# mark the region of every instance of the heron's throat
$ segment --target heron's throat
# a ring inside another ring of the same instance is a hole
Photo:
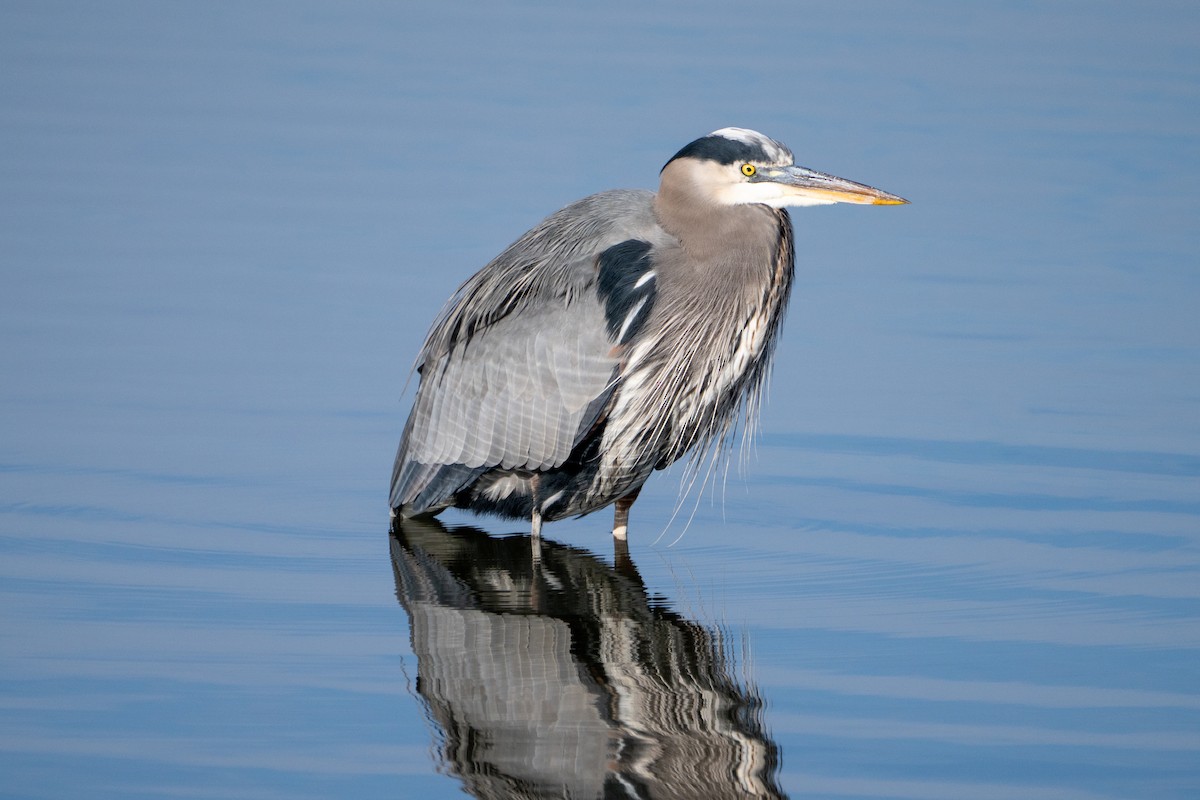
[[[786,211],[758,204],[722,205],[698,199],[691,193],[664,185],[655,199],[655,213],[662,228],[680,243],[682,252],[678,265],[683,271],[710,275],[717,281],[732,280],[737,287],[753,292],[751,285],[772,281],[781,257],[791,260],[791,225]],[[723,286],[726,291],[735,287]],[[710,285],[707,290],[718,288]]]

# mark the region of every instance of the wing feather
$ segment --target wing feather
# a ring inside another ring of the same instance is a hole
[[[434,325],[419,358],[421,384],[398,454],[393,477],[392,506],[416,513],[441,506],[485,470],[493,468],[543,470],[561,465],[594,423],[614,387],[618,363],[604,299],[597,290],[598,256],[610,247],[631,238],[646,240],[661,234],[652,211],[652,193],[639,191],[618,191],[594,195],[547,218],[463,285]]]

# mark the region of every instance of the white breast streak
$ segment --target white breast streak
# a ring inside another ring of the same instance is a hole
[[[564,495],[565,490],[560,490],[541,502],[540,511],[545,512]]]
[[[618,333],[617,338],[617,342],[624,342],[627,331],[635,320],[647,302],[647,298],[642,298],[627,314]]]
[[[647,370],[639,368],[641,362],[651,350],[654,343],[650,341],[642,341],[629,351],[616,389],[617,397],[606,428],[601,453],[600,479],[602,483],[610,481],[622,473],[621,465],[636,462],[637,453],[625,451],[637,446],[638,436],[626,436],[626,432],[645,425],[647,421],[639,418],[637,400],[643,393],[650,375]]]
[[[731,358],[721,366],[714,379],[708,386],[695,406],[701,410],[719,401],[720,397],[746,370],[750,363],[762,353],[769,314],[768,310],[764,307],[751,316],[740,332],[737,345]]]
[[[740,330],[731,356],[714,364],[714,372],[700,396],[669,398],[661,395],[656,404],[647,405],[644,395],[648,390],[660,396],[667,386],[654,377],[654,371],[641,368],[641,363],[652,349],[652,341],[642,341],[628,353],[616,400],[605,434],[599,480],[603,483],[623,475],[623,465],[635,463],[641,454],[630,450],[643,445],[642,436],[630,434],[647,428],[659,414],[671,414],[677,424],[687,427],[698,423],[701,415],[710,414],[726,392],[745,374],[752,361],[760,356],[764,348],[770,313],[765,305],[753,313]]]

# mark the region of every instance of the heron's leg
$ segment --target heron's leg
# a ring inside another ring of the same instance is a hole
[[[540,541],[542,522],[542,516],[540,504],[540,490],[539,482],[540,475],[535,474],[530,478],[531,494],[531,537],[536,542]]]
[[[535,533],[532,535],[530,552],[531,560],[531,565],[535,573],[539,572],[541,564],[542,544],[538,527],[540,527],[540,518],[535,518]]]
[[[613,535],[616,540],[627,540],[627,535],[629,511],[631,507],[636,500],[640,491],[639,487],[615,502]]]
[[[614,537],[614,566],[618,574],[624,575],[628,577],[632,576],[636,579],[640,580],[635,566],[630,555],[627,538],[620,538]]]
[[[535,609],[540,611],[541,607],[541,543],[542,513],[540,502],[540,476],[535,473],[530,477],[531,509],[531,530],[530,553],[532,573],[535,577],[534,589],[532,599]]]

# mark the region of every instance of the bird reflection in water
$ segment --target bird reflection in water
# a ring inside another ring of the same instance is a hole
[[[434,519],[396,520],[391,544],[398,598],[409,616],[413,650],[417,657],[417,691],[442,735],[440,755],[447,770],[461,779],[470,795],[480,798],[783,798],[777,785],[778,749],[763,730],[761,698],[734,678],[735,665],[718,630],[684,619],[652,601],[627,551],[619,548],[615,568],[588,552],[545,540],[532,556],[529,536],[497,538],[464,526],[450,532]]]

